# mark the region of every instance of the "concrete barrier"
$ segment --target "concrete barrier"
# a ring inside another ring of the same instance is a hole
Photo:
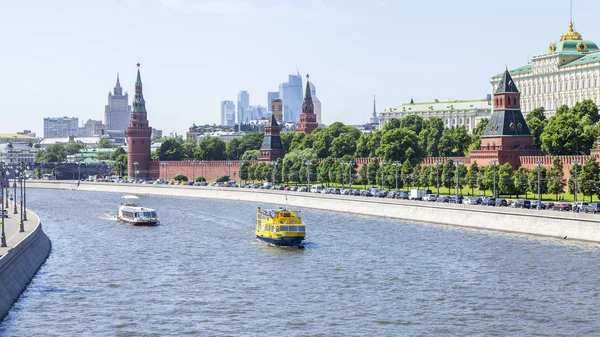
[[[71,182],[49,181],[36,181],[27,184],[32,188],[70,189],[128,194],[155,195],[233,200],[254,202],[258,206],[265,203],[284,205],[286,201],[291,206],[362,215],[385,217],[406,220],[413,222],[423,222],[497,231],[519,233],[594,242],[600,242],[600,215],[566,212],[556,212],[545,210],[527,210],[495,207],[447,204],[389,199],[368,198],[342,195],[333,195],[252,189],[135,184],[93,183],[82,182],[79,186]]]
[[[0,249],[0,296],[0,320],[6,316],[12,306],[23,292],[32,279],[49,255],[51,248],[51,243],[49,239],[43,231],[42,226],[37,215],[30,211],[27,211],[27,216],[29,220],[25,222],[25,232],[18,232],[18,222],[16,216],[12,219],[12,226],[17,228],[9,228],[9,219],[6,219],[7,234],[10,229],[14,231],[11,235],[7,235],[7,247]]]

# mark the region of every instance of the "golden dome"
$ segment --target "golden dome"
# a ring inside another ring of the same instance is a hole
[[[572,21],[569,26],[569,30],[567,32],[563,34],[560,40],[562,41],[571,40],[582,40],[582,36],[578,33],[575,30],[574,32]]]

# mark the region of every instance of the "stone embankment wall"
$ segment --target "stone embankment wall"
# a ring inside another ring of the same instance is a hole
[[[252,189],[206,187],[133,184],[93,183],[82,182],[79,187],[71,183],[47,181],[36,181],[29,184],[30,188],[74,189],[85,191],[111,192],[124,194],[155,195],[232,200],[253,202],[258,206],[269,204],[283,205],[287,202],[290,206],[361,215],[385,217],[423,223],[424,222],[479,229],[518,233],[595,242],[600,242],[600,215],[580,213],[519,209],[464,205],[453,205],[414,201],[357,197],[353,196],[333,195]],[[115,196],[115,203],[119,202]]]
[[[8,242],[8,249],[3,248],[2,255],[0,259],[0,319],[3,319],[9,311],[11,307],[16,301],[26,288],[49,255],[51,250],[51,243],[49,239],[43,231],[38,216],[31,212],[28,212],[29,223],[34,223],[34,225],[28,225],[31,231],[26,227],[26,232],[14,235]]]

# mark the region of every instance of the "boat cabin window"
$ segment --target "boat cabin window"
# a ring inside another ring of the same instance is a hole
[[[294,232],[295,232],[297,227],[298,226],[289,226],[289,230],[287,231]]]
[[[291,214],[289,212],[280,213],[282,214],[282,217],[291,217]]]
[[[297,226],[298,233],[299,232],[304,232],[305,230],[305,226]]]
[[[289,230],[288,226],[280,226],[281,231],[288,231]]]
[[[138,213],[136,211],[135,216],[136,217],[138,217]]]

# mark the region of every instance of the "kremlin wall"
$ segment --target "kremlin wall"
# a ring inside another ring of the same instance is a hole
[[[515,170],[522,166],[528,169],[535,168],[539,163],[549,168],[552,164],[553,156],[544,156],[542,151],[533,147],[533,138],[521,111],[521,94],[511,76],[510,72],[506,69],[494,93],[492,114],[481,140],[481,149],[471,151],[468,157],[437,157],[423,158],[421,165],[430,166],[444,163],[450,159],[460,162],[468,167],[475,161],[481,166],[510,164]],[[149,125],[142,90],[142,84],[138,63],[138,68],[134,106],[131,116],[130,125],[127,129],[128,140],[128,162],[129,172],[134,172],[137,178],[172,180],[178,174],[185,175],[189,181],[201,176],[210,181],[224,175],[228,176],[231,181],[239,179],[242,161],[159,161],[150,159],[151,129]],[[280,127],[273,115],[266,129],[258,160],[249,162],[272,162],[285,156],[280,136]],[[318,126],[315,118],[311,94],[307,76],[307,88],[302,107],[298,132],[312,133]],[[577,156],[557,156],[562,160],[564,174],[568,179],[570,169],[575,162],[582,164],[590,157],[578,154]],[[370,162],[371,158],[356,158],[357,170]],[[598,148],[590,150],[590,155],[596,157],[600,162],[600,144]]]

